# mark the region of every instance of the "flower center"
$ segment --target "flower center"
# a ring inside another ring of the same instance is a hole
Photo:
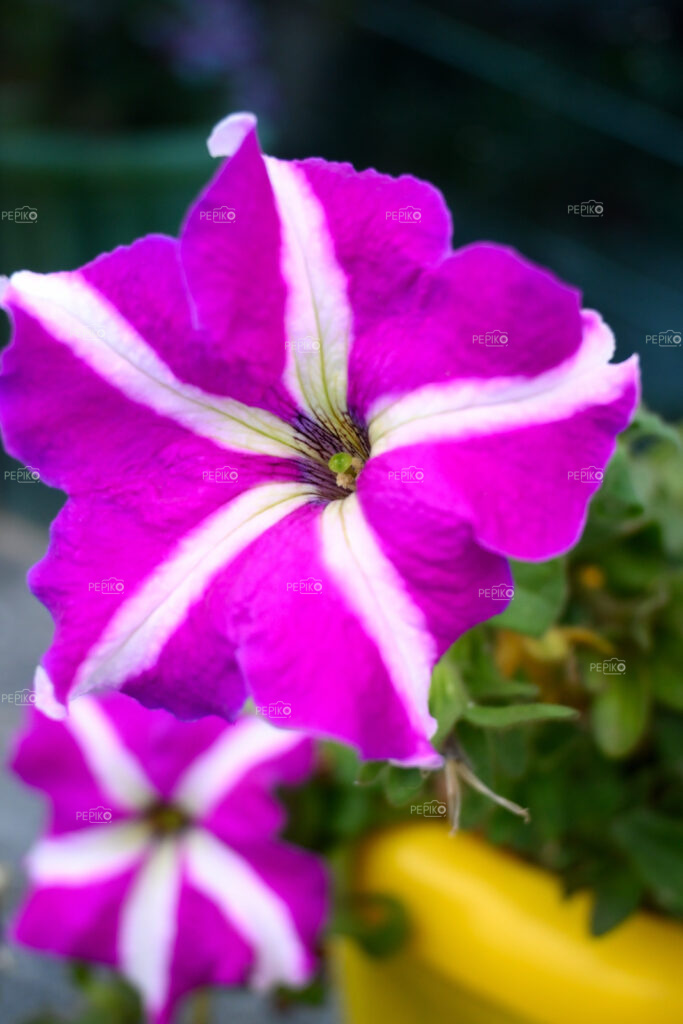
[[[157,803],[146,812],[145,819],[155,833],[161,836],[168,835],[182,831],[190,824],[190,820],[183,810],[171,804]]]
[[[356,480],[363,467],[363,461],[357,456],[353,456],[346,452],[341,452],[332,456],[328,461],[328,465],[331,471],[335,474],[336,480],[336,486],[347,491],[355,490],[356,484]]]
[[[369,438],[364,424],[349,411],[328,420],[322,413],[314,420],[303,414],[299,415],[294,425],[300,438],[301,459],[299,463],[303,478],[314,487],[320,499],[325,502],[343,499],[356,489],[357,480],[370,454]]]

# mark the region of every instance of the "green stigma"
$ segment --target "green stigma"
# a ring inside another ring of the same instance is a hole
[[[171,834],[182,830],[188,824],[188,820],[185,814],[179,809],[170,805],[159,804],[152,808],[148,814],[147,819],[152,827],[157,833],[164,834]]]
[[[345,452],[338,452],[329,459],[328,464],[330,470],[336,474],[346,473],[352,465],[352,456]]]

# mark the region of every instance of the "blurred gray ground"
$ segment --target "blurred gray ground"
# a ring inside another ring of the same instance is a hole
[[[31,685],[35,665],[49,643],[52,627],[48,613],[28,592],[25,582],[27,568],[42,556],[46,546],[46,532],[15,518],[0,514],[0,694],[12,694]],[[18,900],[23,886],[21,859],[39,830],[43,812],[40,797],[20,784],[4,768],[15,731],[22,717],[22,708],[0,697],[0,758],[3,766],[0,775],[0,870],[8,874],[9,889],[2,896],[1,910],[3,923]],[[62,961],[0,944],[0,1024],[23,1024],[31,1016],[49,1009],[68,1016],[77,1006],[78,998]],[[338,1016],[333,1008],[299,1008],[283,1015],[274,1012],[262,998],[242,992],[212,995],[212,1024],[274,1024],[279,1021],[289,1024],[336,1024]]]

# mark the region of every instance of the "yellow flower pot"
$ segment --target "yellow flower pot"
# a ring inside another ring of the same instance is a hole
[[[583,893],[564,900],[557,878],[467,834],[451,837],[442,822],[424,823],[394,828],[371,838],[359,853],[356,878],[360,890],[390,893],[402,901],[412,920],[411,938],[398,955],[385,959],[370,959],[350,940],[339,941],[335,954],[346,1024],[606,1024],[681,1024],[683,1020],[683,926],[645,913],[637,914],[606,936],[594,939],[588,934],[589,897]]]

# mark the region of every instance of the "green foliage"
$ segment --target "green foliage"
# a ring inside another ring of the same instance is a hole
[[[544,566],[513,567],[517,591],[508,611],[462,639],[452,651],[471,701],[458,713],[457,734],[477,773],[490,787],[531,810],[529,826],[476,796],[466,795],[462,822],[561,875],[568,891],[591,888],[595,896],[591,922],[592,934],[603,935],[642,905],[676,917],[683,914],[683,654],[683,457],[680,431],[642,410],[618,447],[592,505],[582,541],[563,559],[548,564],[548,576],[537,573]],[[541,716],[548,720],[569,708],[579,715],[572,724],[546,720],[533,727],[501,729]],[[533,703],[520,702],[519,685],[535,686],[537,698]]]
[[[614,821],[611,832],[643,884],[651,888],[656,895],[658,902],[673,913],[683,914],[683,820],[670,818],[642,807]]]
[[[565,602],[567,593],[567,583],[563,558],[541,563],[527,563],[511,561],[514,583],[514,597],[504,612],[492,620],[492,624],[534,636],[542,636],[556,620]]]
[[[436,666],[433,673],[430,695],[430,709],[438,723],[438,727],[434,742],[437,747],[441,745],[465,711],[468,701],[468,696],[455,657],[447,655]]]
[[[578,713],[575,709],[561,705],[538,703],[510,704],[491,707],[473,704],[466,708],[464,714],[465,719],[471,723],[485,728],[500,729],[534,722],[577,717]]]
[[[609,756],[622,757],[630,753],[638,746],[647,728],[651,704],[647,675],[642,666],[638,666],[638,670],[631,672],[628,678],[619,676],[607,680],[600,692],[596,694],[592,707],[591,722],[596,743]]]

